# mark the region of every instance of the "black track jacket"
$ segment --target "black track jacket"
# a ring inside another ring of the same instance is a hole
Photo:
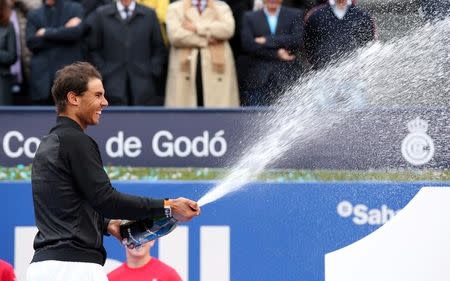
[[[104,218],[116,218],[132,220],[164,215],[163,200],[126,195],[115,190],[111,185],[109,178],[104,170],[98,146],[92,138],[85,134],[79,125],[70,118],[59,116],[55,127],[51,129],[49,134],[44,136],[34,158],[32,169],[32,189],[36,224],[39,230],[34,241],[35,253],[32,262],[51,260],[97,263],[103,265],[106,258],[106,252],[103,246],[103,237],[109,220]]]

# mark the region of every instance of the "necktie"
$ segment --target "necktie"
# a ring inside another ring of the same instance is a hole
[[[202,13],[202,9],[201,0],[198,0],[197,3],[197,8],[199,13],[201,14]]]
[[[125,17],[124,20],[127,20],[129,16],[129,8],[130,7],[126,6],[124,8]]]

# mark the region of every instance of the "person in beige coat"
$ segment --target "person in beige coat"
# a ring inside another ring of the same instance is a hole
[[[194,107],[198,106],[213,107],[239,107],[239,97],[234,59],[228,40],[233,36],[235,25],[232,13],[227,4],[221,1],[209,0],[181,0],[169,5],[167,16],[167,29],[171,48],[170,53],[165,105],[169,107]]]

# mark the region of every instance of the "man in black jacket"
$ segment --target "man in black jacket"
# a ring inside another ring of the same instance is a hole
[[[303,41],[303,11],[298,9],[286,7],[282,5],[282,0],[265,0],[263,10],[245,13],[242,26],[241,35],[242,48],[250,59],[246,77],[240,76],[244,81],[244,88],[242,100],[244,104],[249,106],[268,105],[278,98],[278,96],[284,86],[298,75],[302,70],[302,65],[299,59],[299,51]]]
[[[308,60],[314,69],[320,69],[341,59],[359,48],[363,47],[371,41],[376,40],[377,36],[376,26],[370,14],[363,9],[355,5],[352,0],[328,0],[328,3],[319,6],[311,11],[307,16],[305,22],[305,50]]]
[[[167,54],[163,41],[158,20],[155,11],[137,3],[133,0],[121,0],[98,8],[88,21],[90,25],[89,44],[89,56],[93,63],[100,71],[104,79],[108,99],[111,105],[162,105],[164,100],[164,93],[158,91],[159,87],[157,83],[160,80]]]
[[[87,63],[76,63],[65,67],[57,73],[52,92],[58,114],[56,126],[43,138],[33,162],[32,175],[32,186],[36,225],[39,229],[34,242],[35,253],[27,274],[27,281],[68,281],[72,280],[107,281],[102,269],[106,256],[103,244],[103,235],[109,233],[121,240],[119,229],[121,219],[133,220],[172,215],[179,221],[188,221],[201,213],[196,202],[183,198],[169,200],[155,199],[126,195],[115,190],[103,168],[103,164],[97,144],[93,139],[84,133],[88,125],[98,125],[102,111],[108,104],[105,96],[100,74],[94,67]]]
[[[83,34],[81,22],[83,14],[83,9],[80,4],[62,0],[44,0],[44,5],[38,9],[30,11],[27,18],[26,37],[27,46],[32,53],[31,63],[30,92],[33,103],[47,105],[52,103],[51,98],[50,90],[55,73],[61,67],[83,59],[81,39]]]

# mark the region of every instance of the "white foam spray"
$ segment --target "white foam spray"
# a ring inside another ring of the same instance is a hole
[[[258,121],[254,135],[255,141],[223,180],[204,195],[198,202],[201,207],[240,189],[253,180],[267,167],[285,154],[294,143],[307,144],[318,138],[325,137],[328,130],[340,124],[357,109],[388,106],[393,107],[430,106],[437,107],[448,106],[450,97],[450,18],[434,24],[428,24],[402,38],[398,38],[385,43],[374,43],[331,66],[302,78],[286,90],[280,99],[262,119]]]

